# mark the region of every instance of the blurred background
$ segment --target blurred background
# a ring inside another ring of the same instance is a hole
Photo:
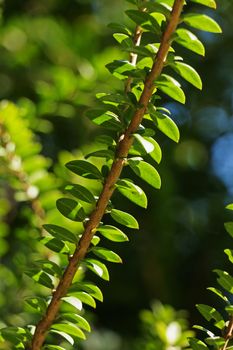
[[[148,210],[139,209],[129,202],[121,201],[117,208],[127,210],[139,219],[140,230],[130,235],[130,242],[115,248],[122,257],[125,264],[110,266],[110,283],[98,282],[104,294],[104,304],[99,303],[94,315],[90,314],[94,330],[89,340],[83,345],[86,349],[99,350],[138,349],[134,342],[140,335],[143,327],[140,318],[143,309],[149,310],[155,299],[178,310],[183,309],[188,310],[190,324],[202,322],[195,308],[196,303],[215,303],[215,298],[206,291],[206,287],[215,285],[215,277],[211,270],[215,268],[223,268],[227,263],[222,250],[233,245],[222,224],[231,217],[223,207],[233,199],[233,56],[233,4],[231,0],[222,0],[217,11],[204,10],[216,19],[223,29],[223,35],[216,35],[198,31],[197,35],[205,43],[206,56],[201,58],[178,46],[176,52],[196,68],[203,80],[203,91],[198,91],[182,82],[188,100],[185,106],[167,99],[163,101],[165,107],[172,111],[172,116],[180,128],[181,140],[177,145],[158,132],[157,139],[163,151],[162,162],[158,167],[162,180],[161,191],[154,190],[141,183],[149,198]],[[9,100],[17,104],[19,117],[27,128],[35,134],[44,160],[41,164],[37,158],[31,168],[41,165],[42,173],[36,175],[33,185],[39,189],[44,210],[39,219],[52,222],[57,214],[54,208],[55,200],[60,194],[59,186],[71,180],[63,165],[69,160],[80,156],[94,147],[94,138],[100,131],[93,126],[84,115],[86,109],[96,104],[95,97],[96,92],[111,91],[113,86],[121,86],[119,81],[108,73],[105,65],[114,59],[125,57],[112,37],[112,31],[106,26],[110,22],[122,22],[127,20],[122,14],[129,4],[123,0],[74,0],[70,1],[56,0],[1,0],[2,11],[0,33],[0,100]],[[36,235],[35,222],[29,220],[31,207],[13,173],[6,173],[6,158],[0,153],[0,217],[1,221],[0,228],[0,317],[3,324],[24,324],[26,316],[22,310],[21,300],[26,291],[34,288],[26,277],[21,278],[23,266],[33,260],[33,239]],[[153,304],[153,310],[159,307],[161,312],[162,304]],[[172,309],[165,309],[170,318]],[[18,192],[17,203],[13,197]]]

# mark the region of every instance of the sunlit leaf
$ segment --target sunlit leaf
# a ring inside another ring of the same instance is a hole
[[[73,323],[75,324],[82,329],[86,331],[90,332],[91,330],[90,324],[86,321],[86,319],[80,315],[73,313],[64,313],[61,315],[63,319]]]
[[[81,204],[74,200],[69,198],[61,198],[56,201],[57,210],[58,209],[61,213],[61,214],[67,218],[68,218],[73,221],[83,221],[86,217],[86,215],[82,206],[81,205]]]
[[[84,160],[75,160],[67,163],[66,166],[67,168],[76,174],[85,178],[92,179],[102,179],[102,175],[101,173],[96,166],[91,163]]]
[[[152,186],[158,190],[161,186],[161,180],[159,174],[155,168],[150,164],[146,162],[139,158],[131,158],[127,160],[130,167],[134,172],[134,173]]]
[[[77,282],[73,283],[69,290],[70,292],[83,291],[81,290],[85,291],[95,298],[96,300],[103,301],[103,295],[99,287],[97,287],[94,283],[90,282],[83,281],[81,282]]]
[[[190,31],[184,28],[179,28],[176,30],[176,34],[174,38],[174,41],[188,49],[200,55],[204,56],[205,54],[205,50],[204,46],[201,41],[197,38],[197,36]]]
[[[125,180],[118,180],[116,187],[119,192],[131,201],[141,207],[146,208],[147,206],[147,199],[146,195],[142,189],[140,187],[129,181],[124,179]]]
[[[60,226],[51,224],[47,224],[43,225],[43,228],[54,237],[60,240],[70,242],[76,244],[78,240],[77,239],[77,238],[73,233],[66,229]]]
[[[222,31],[220,27],[216,21],[210,17],[204,14],[192,13],[188,13],[183,16],[183,20],[184,22],[192,27],[202,30],[214,33],[221,33]]]
[[[87,268],[89,269],[97,275],[103,279],[109,281],[109,275],[107,267],[101,262],[95,259],[93,259],[87,258],[89,259],[85,259],[84,262]]]
[[[112,251],[102,247],[93,247],[91,251],[97,256],[100,258],[104,259],[110,262],[117,263],[122,263],[120,256]]]
[[[121,224],[130,228],[138,229],[139,227],[137,220],[130,214],[117,209],[112,209],[110,214],[113,219],[117,222]]]
[[[214,9],[216,9],[216,4],[215,0],[191,0],[192,2],[204,5]]]
[[[102,225],[98,227],[97,230],[99,232],[106,238],[112,241],[117,242],[121,242],[128,241],[128,237],[119,229],[113,226],[109,225]]]
[[[189,65],[185,63],[177,61],[176,61],[171,64],[171,67],[183,78],[196,87],[201,90],[202,88],[202,82],[200,77],[196,70]]]
[[[216,272],[218,274],[219,278],[217,280],[220,286],[222,287],[229,292],[233,294],[233,278],[228,272],[217,269],[215,269],[214,272]]]
[[[78,184],[69,184],[65,186],[64,190],[69,193],[71,194],[78,199],[87,203],[95,203],[95,199],[93,194],[85,187]]]
[[[170,76],[166,75],[167,74],[163,74],[156,80],[155,84],[157,88],[175,100],[179,102],[184,104],[185,102],[185,95],[183,91],[179,82]]]

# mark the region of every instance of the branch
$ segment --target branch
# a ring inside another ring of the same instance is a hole
[[[160,46],[151,70],[145,80],[144,87],[139,103],[139,106],[134,115],[127,129],[119,138],[116,156],[106,180],[99,198],[87,224],[84,232],[72,257],[70,258],[69,263],[54,293],[46,313],[37,325],[32,341],[31,350],[40,350],[45,340],[46,335],[55,319],[63,298],[66,294],[71,284],[78,267],[81,261],[86,255],[93,236],[104,214],[109,201],[115,189],[115,185],[121,174],[128,153],[133,141],[133,135],[137,130],[142,120],[153,92],[154,86],[154,81],[158,78],[162,71],[171,43],[171,38],[177,27],[184,4],[184,0],[175,0],[169,21],[163,34]]]

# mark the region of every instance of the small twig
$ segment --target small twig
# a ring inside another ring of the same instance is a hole
[[[32,341],[31,350],[40,350],[45,340],[46,335],[55,319],[63,298],[66,294],[72,282],[74,276],[81,261],[85,256],[87,252],[96,228],[99,224],[105,212],[105,210],[114,191],[115,185],[121,174],[124,164],[124,160],[127,156],[133,140],[132,134],[136,132],[142,120],[154,89],[154,81],[158,78],[161,73],[170,47],[172,35],[176,29],[184,4],[184,0],[175,0],[169,21],[163,35],[159,49],[154,61],[152,69],[145,80],[144,87],[139,103],[139,107],[136,111],[126,131],[121,136],[117,149],[116,156],[95,208],[91,215],[84,232],[74,253],[60,281],[48,307],[46,313],[37,325]]]

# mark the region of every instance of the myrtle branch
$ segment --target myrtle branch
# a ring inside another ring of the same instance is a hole
[[[133,135],[137,130],[142,120],[153,92],[155,85],[155,80],[161,75],[171,43],[173,34],[179,22],[181,13],[184,5],[184,0],[175,0],[169,21],[161,39],[161,43],[150,72],[147,76],[144,83],[144,88],[140,98],[138,107],[127,129],[121,135],[118,142],[115,158],[110,171],[105,181],[102,191],[96,204],[95,208],[91,214],[81,238],[72,257],[70,258],[69,263],[53,295],[50,303],[45,314],[36,327],[31,346],[31,350],[40,350],[45,340],[46,335],[55,319],[62,301],[72,283],[74,276],[81,261],[86,255],[92,239],[101,220],[105,212],[106,208],[113,193],[117,182],[120,176],[133,141]]]

